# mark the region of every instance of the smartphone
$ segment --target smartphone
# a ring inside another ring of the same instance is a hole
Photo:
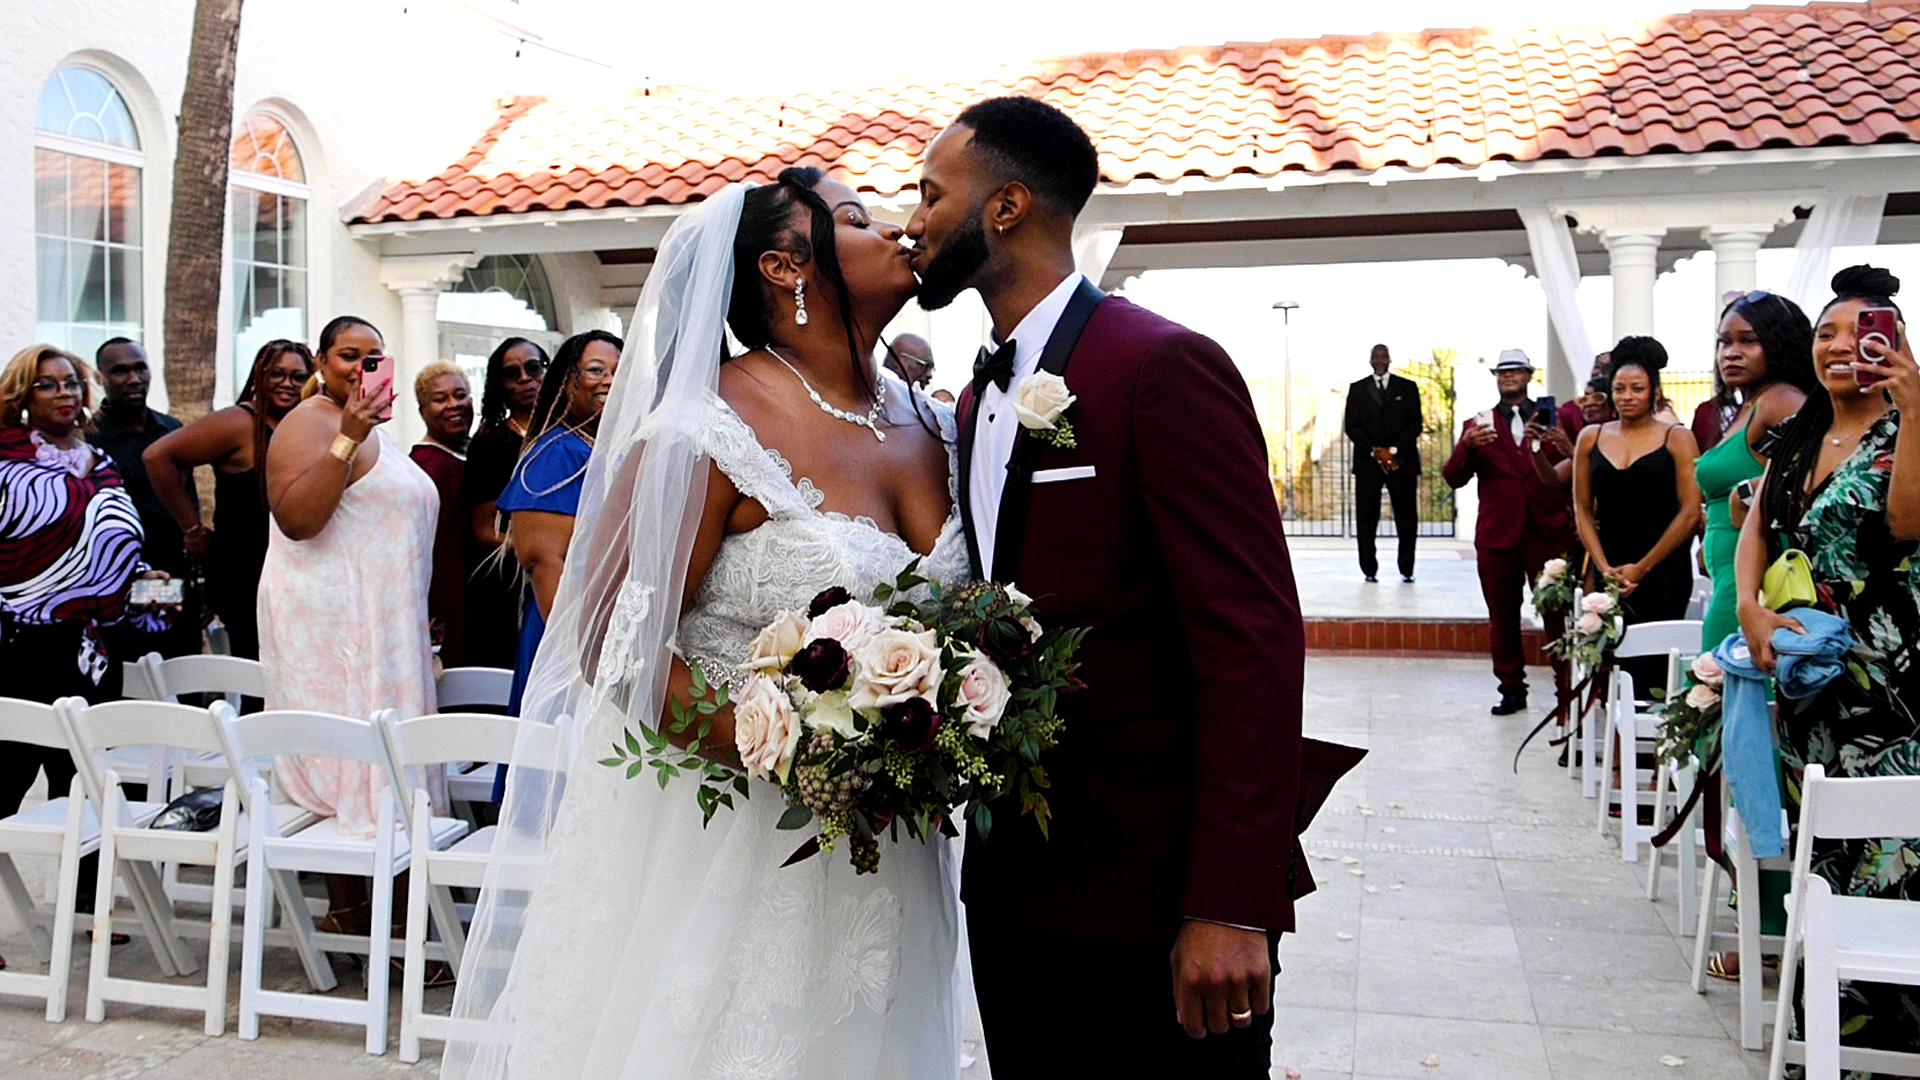
[[[1552,395],[1544,395],[1536,399],[1536,406],[1533,419],[1544,427],[1550,427],[1558,423],[1557,412],[1557,399]],[[1538,451],[1541,446],[1540,440],[1536,439],[1532,441],[1532,449]]]
[[[169,605],[180,605],[183,601],[184,580],[177,578],[165,580],[142,578],[132,582],[129,594],[129,604],[138,607],[147,607]]]
[[[1897,311],[1887,307],[1870,307],[1859,310],[1856,319],[1856,347],[1862,360],[1887,366],[1885,360],[1874,360],[1861,345],[1871,340],[1882,349],[1889,352],[1899,347]],[[1872,385],[1882,380],[1882,376],[1856,371],[1856,379],[1863,386]]]
[[[391,355],[367,355],[361,359],[362,376],[360,383],[360,398],[365,399],[373,397],[381,387],[391,385],[394,377],[395,360]],[[380,420],[390,420],[392,415],[392,403],[390,402],[377,415]]]

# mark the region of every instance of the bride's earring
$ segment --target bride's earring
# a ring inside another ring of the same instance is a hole
[[[794,293],[796,308],[794,319],[795,325],[804,326],[808,324],[808,316],[805,303],[804,288],[805,283],[804,278],[797,278]]]

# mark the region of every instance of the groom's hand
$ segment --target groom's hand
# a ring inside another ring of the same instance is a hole
[[[1254,1014],[1264,1015],[1271,1010],[1272,972],[1267,936],[1261,932],[1190,919],[1183,924],[1170,958],[1177,1020],[1191,1038],[1202,1039],[1210,1032],[1222,1035],[1234,1027],[1246,1027]]]

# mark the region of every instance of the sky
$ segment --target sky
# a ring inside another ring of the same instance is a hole
[[[951,74],[1063,55],[1335,34],[1410,33],[1430,28],[1539,26],[1644,19],[1685,9],[1673,0],[1566,0],[1548,7],[1535,0],[1364,0],[1358,3],[1276,4],[1237,0],[1115,0],[1107,2],[1032,0],[1016,5],[915,2],[865,5],[823,5],[784,0],[726,0],[720,3],[665,3],[649,0],[522,0],[551,14],[553,43],[604,61],[625,81],[673,82],[734,91],[882,82],[894,73]],[[1705,5],[1738,9],[1746,4]]]

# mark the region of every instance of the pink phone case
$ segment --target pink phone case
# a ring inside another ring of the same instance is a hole
[[[394,377],[395,360],[390,354],[362,359],[362,375],[360,385],[360,395],[362,399],[370,398],[376,394],[381,386],[391,384]],[[391,419],[392,413],[391,401],[377,416],[383,420]]]
[[[1861,361],[1878,362],[1860,344],[1871,340],[1884,350],[1891,351],[1897,348],[1899,344],[1897,313],[1892,308],[1880,307],[1861,308],[1856,317],[1856,344]],[[1856,372],[1857,381],[1862,385],[1872,385],[1880,381],[1882,377],[1864,372]]]

